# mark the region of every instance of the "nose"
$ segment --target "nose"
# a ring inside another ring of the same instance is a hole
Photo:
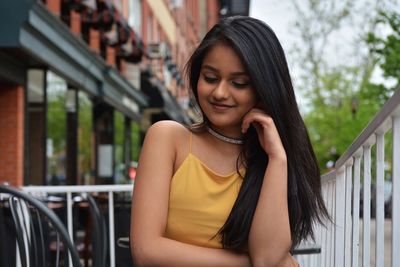
[[[227,81],[221,80],[216,86],[213,91],[211,96],[217,100],[224,99],[228,98],[229,94],[229,85]]]

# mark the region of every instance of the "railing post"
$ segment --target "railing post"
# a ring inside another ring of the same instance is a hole
[[[110,251],[110,265],[111,267],[115,267],[116,262],[115,261],[115,235],[114,212],[114,196],[113,191],[109,191],[108,194],[109,200],[108,198],[109,210],[109,225]]]
[[[344,267],[344,250],[345,244],[344,240],[345,236],[344,237],[345,231],[345,168],[340,168],[337,173],[336,180],[335,200],[336,204],[335,211],[335,222],[336,226],[335,233],[335,267]]]
[[[371,145],[366,145],[363,152],[364,156],[364,173],[363,196],[363,258],[362,267],[370,267],[370,211],[371,207],[370,203],[371,197]]]
[[[331,228],[330,233],[329,256],[329,265],[327,266],[334,266],[335,262],[335,249],[334,251],[335,245],[335,231],[336,227],[332,225]],[[333,220],[336,217],[335,213],[336,201],[336,194],[335,196],[336,188],[336,180],[335,182],[331,182],[331,187],[330,191],[331,197],[331,212]]]
[[[376,208],[375,212],[376,228],[376,245],[375,249],[376,261],[376,267],[384,267],[384,205],[384,133],[377,133],[376,136],[377,140],[376,141]]]
[[[392,266],[400,266],[400,115],[392,117],[393,121],[393,175],[392,180],[393,178],[392,211]]]
[[[345,194],[345,248],[344,246],[345,253],[345,267],[351,267],[351,251],[352,229],[352,221],[351,208],[352,198],[351,200],[352,194],[352,170],[353,160],[352,158],[346,163],[345,167],[346,173],[345,179],[345,183],[346,189]]]
[[[321,238],[321,247],[322,245],[321,254],[321,259],[320,263],[323,263],[326,267],[327,249],[327,234],[329,225],[326,225],[326,228],[321,226],[320,228]],[[324,201],[324,202],[326,205],[330,202],[327,201],[328,199],[329,182],[325,182],[327,183],[322,184],[322,194]]]
[[[352,266],[360,266],[358,265],[359,257],[359,224],[360,226],[359,219],[360,194],[360,184],[361,162],[361,153],[360,153],[355,156],[354,171],[354,179],[353,202],[353,232],[352,237],[353,235],[352,246]]]
[[[73,213],[72,211],[73,207],[72,194],[69,190],[67,193],[67,226],[71,241],[74,242],[73,233]],[[69,254],[69,267],[72,267],[73,265],[71,256],[69,251],[68,256]]]

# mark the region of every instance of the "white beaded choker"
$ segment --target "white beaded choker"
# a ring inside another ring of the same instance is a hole
[[[222,141],[234,144],[241,145],[244,143],[243,139],[241,138],[234,138],[228,137],[217,132],[208,126],[206,126],[207,131],[212,135],[218,139]]]

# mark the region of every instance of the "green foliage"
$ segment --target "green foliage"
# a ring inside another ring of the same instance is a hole
[[[304,117],[322,172],[326,171],[327,162],[336,160],[351,144],[372,119],[382,106],[398,87],[400,78],[400,15],[389,8],[390,1],[372,1],[375,5],[369,5],[368,9],[357,1],[348,1],[338,2],[333,0],[323,1],[307,0],[301,7],[296,0],[292,0],[297,16],[294,31],[301,40],[300,45],[296,43],[295,57],[298,61],[301,74],[297,84],[303,94],[309,102],[308,111]],[[347,49],[341,44],[342,51],[336,50],[337,59],[345,59],[334,64],[326,58],[329,43],[336,40],[332,37],[332,33],[339,32],[344,27],[352,27],[354,33],[354,54],[343,56],[342,52]],[[372,83],[372,78],[378,67],[382,70],[384,77],[388,79],[382,83]],[[389,28],[390,35],[380,36],[382,27]],[[360,12],[366,15],[361,22],[354,24],[360,16]]]
[[[325,171],[327,162],[337,160],[338,156],[341,155],[363,129],[367,123],[379,109],[380,105],[368,98],[362,97],[360,93],[353,93],[351,89],[354,76],[348,74],[356,72],[356,69],[344,68],[340,70],[337,69],[332,72],[325,75],[321,79],[324,90],[322,91],[323,97],[319,98],[314,98],[312,102],[312,111],[305,116],[305,122],[308,128],[311,140],[319,161],[320,168]]]
[[[370,50],[378,56],[381,69],[382,69],[385,77],[387,78],[391,78],[395,81],[393,86],[375,85],[385,89],[393,92],[397,88],[399,87],[400,75],[400,14],[392,11],[385,12],[381,11],[377,21],[378,24],[382,24],[390,28],[391,34],[385,37],[381,37],[377,34],[372,32],[368,33],[366,40],[370,47]]]
[[[131,126],[131,137],[132,143],[131,148],[132,146],[132,152],[131,159],[134,161],[138,161],[141,147],[140,125],[139,123],[132,121]]]
[[[65,90],[58,93],[54,93],[51,97],[49,97],[47,109],[47,124],[48,138],[53,139],[53,147],[54,153],[60,152],[65,150],[66,140],[66,122],[65,99]]]
[[[66,123],[65,100],[65,89],[63,88],[63,84],[54,83],[49,87],[47,92],[48,96],[47,109],[47,139],[52,141],[47,145],[51,145],[52,153],[48,159],[47,166],[47,175],[54,176],[58,175],[60,177],[65,175],[65,164],[66,142]]]
[[[118,172],[120,176],[123,176],[124,152],[124,116],[121,112],[117,111],[114,111],[114,162],[117,169],[116,171]]]

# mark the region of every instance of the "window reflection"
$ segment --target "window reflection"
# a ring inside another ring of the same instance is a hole
[[[87,185],[94,184],[93,165],[93,119],[92,112],[93,104],[87,93],[79,91],[78,96],[79,107],[78,120],[78,175],[79,173],[78,183]]]
[[[49,71],[47,77],[47,149],[46,153],[47,157],[47,183],[53,185],[61,185],[66,183],[66,163],[65,159],[66,151],[66,122],[65,99],[67,88],[66,82],[61,78],[55,74]]]
[[[115,173],[114,181],[116,184],[125,183],[127,179],[125,173],[125,168],[123,152],[124,138],[124,118],[123,114],[117,111],[114,111],[114,162],[115,170],[114,175]]]

